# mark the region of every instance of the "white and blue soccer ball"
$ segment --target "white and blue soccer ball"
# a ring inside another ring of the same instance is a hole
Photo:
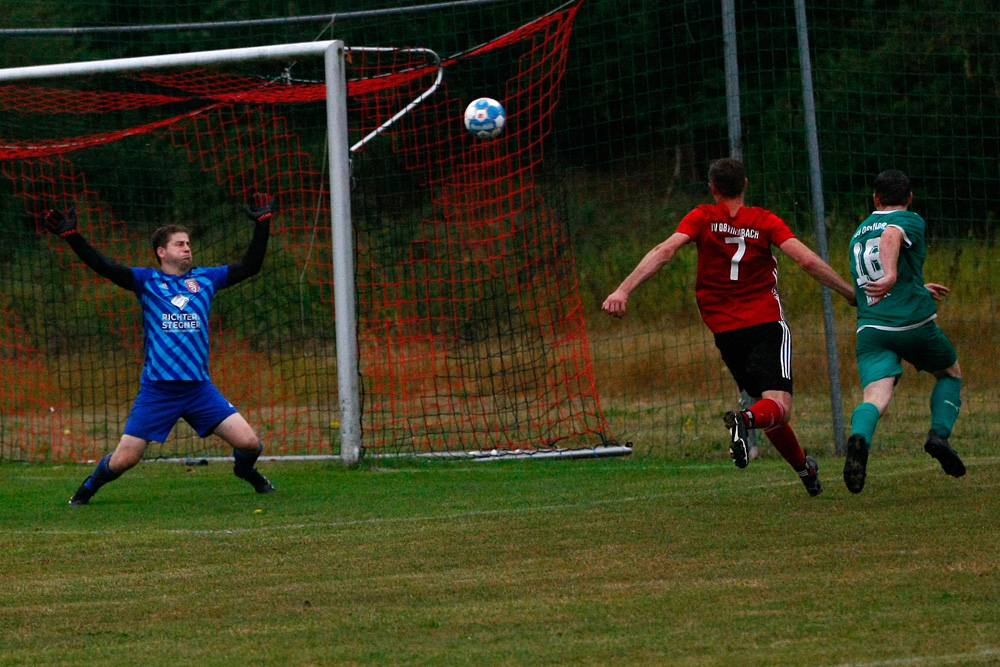
[[[504,128],[506,120],[506,113],[503,107],[499,102],[491,98],[483,97],[475,100],[469,104],[464,113],[464,124],[467,130],[478,138],[487,139],[496,137]]]

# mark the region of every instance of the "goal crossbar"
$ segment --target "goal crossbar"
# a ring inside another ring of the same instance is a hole
[[[351,219],[349,147],[346,94],[345,47],[342,39],[140,57],[0,69],[0,83],[18,81],[196,66],[323,55],[325,67],[327,131],[328,145],[332,256],[341,443],[341,460],[346,466],[356,463],[361,457],[361,406],[358,376],[357,327],[354,275],[354,245]]]
[[[125,72],[178,67],[205,66],[227,63],[324,55],[331,49],[344,49],[343,42],[338,40],[307,42],[161,55],[54,64],[0,69],[0,82],[57,78],[79,75],[87,75]]]

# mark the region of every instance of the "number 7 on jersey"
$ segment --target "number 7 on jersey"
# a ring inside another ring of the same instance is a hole
[[[739,278],[739,263],[745,254],[746,248],[745,239],[741,236],[736,237],[726,237],[724,240],[726,244],[733,244],[737,245],[736,251],[731,260],[730,275],[730,281],[737,281]]]

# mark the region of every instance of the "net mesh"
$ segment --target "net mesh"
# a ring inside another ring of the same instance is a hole
[[[614,321],[599,310],[603,300],[651,247],[667,238],[692,206],[709,201],[706,166],[729,152],[722,5],[678,0],[584,0],[575,11],[555,112],[538,127],[541,142],[531,153],[545,157],[531,172],[533,192],[570,225],[576,280],[603,414],[618,441],[631,441],[640,455],[726,459],[726,442],[720,415],[737,405],[737,392],[694,302],[695,254],[689,246],[631,296],[626,319]],[[998,435],[1000,387],[991,371],[1000,359],[991,331],[997,329],[995,250],[1000,154],[1000,26],[994,0],[966,0],[954,7],[927,0],[905,4],[833,0],[806,3],[830,259],[834,268],[846,273],[848,236],[871,209],[872,179],[884,168],[904,168],[914,180],[917,210],[928,222],[927,280],[950,285],[953,294],[940,305],[939,323],[956,345],[964,373],[962,410],[953,441],[962,453],[987,455]],[[75,0],[53,16],[46,0],[22,0],[0,15],[0,63],[17,66],[334,39],[355,45],[424,46],[444,55],[471,52],[557,8],[561,0],[437,3],[402,0],[356,0],[347,13],[310,19],[331,9],[325,0],[258,0],[238,9],[223,0]],[[802,241],[817,249],[794,6],[786,0],[759,0],[735,6],[743,157],[751,180],[746,202],[776,211]],[[131,227],[185,218],[203,220],[202,238],[218,227],[228,253],[201,244],[221,260],[237,259],[248,232],[221,188],[185,161],[170,162],[171,147],[152,146],[125,168],[110,161],[85,168],[88,181],[111,203],[110,184],[120,184],[130,195],[113,199],[115,213]],[[8,325],[6,360],[21,375],[29,355],[46,355],[63,343],[38,336],[42,300],[65,298],[51,284],[67,275],[50,269],[51,255],[38,247],[31,220],[8,179],[0,179],[0,221],[9,242],[0,246],[0,266]],[[794,340],[795,404],[792,423],[802,443],[821,459],[834,451],[828,366],[818,284],[779,254],[779,287]],[[420,204],[420,220],[442,220],[444,193],[397,194],[430,173],[432,161],[456,149],[434,142],[412,156],[403,137],[391,133],[355,157],[355,223],[366,233]],[[328,267],[304,277],[287,266],[281,239],[275,237],[261,280],[280,285],[292,305],[266,315],[283,326],[301,358],[282,367],[286,374],[324,358],[333,335],[317,319],[330,317]],[[907,368],[873,446],[920,454],[928,423],[930,377]],[[454,60],[446,68],[447,95],[465,101],[484,95],[501,99],[520,59],[504,46]],[[103,114],[87,114],[85,129],[59,131],[52,126],[62,95],[14,95],[15,104],[33,104],[36,111],[11,120],[0,135],[7,142],[30,136],[35,146],[141,124],[104,122]],[[243,70],[204,80],[197,102],[176,89],[136,86],[127,99],[157,106],[141,123],[182,116],[234,94],[230,81],[261,78],[261,71]],[[833,299],[845,415],[862,399],[854,357],[854,313],[841,299]],[[292,114],[275,104],[317,171],[324,174],[318,108],[301,101]],[[262,72],[273,96],[320,83],[323,74],[305,59]],[[408,244],[423,228],[409,222],[380,232],[418,255],[431,244]],[[366,78],[379,119],[392,116],[393,95],[378,92],[386,77]],[[250,349],[268,350],[273,341],[248,323]],[[17,34],[16,29],[74,25],[74,33]],[[153,159],[168,165],[169,179],[144,171]],[[222,20],[227,24],[167,27],[163,25]],[[325,205],[309,200],[302,225],[309,217]],[[567,38],[546,28],[532,39]],[[335,416],[328,412],[316,426],[327,431]],[[241,309],[231,308],[224,322],[237,323]],[[87,148],[69,155],[80,167]],[[124,31],[85,29],[95,26],[126,26]],[[350,101],[354,122],[361,102]],[[323,343],[305,341],[310,329]],[[215,310],[228,309],[224,292]],[[416,66],[408,75],[429,78]],[[778,456],[766,445],[761,456]]]
[[[95,77],[60,85],[0,87],[0,167],[22,212],[17,256],[26,261],[27,273],[5,272],[2,335],[4,388],[0,434],[4,458],[50,460],[93,458],[107,449],[124,424],[142,364],[141,312],[134,296],[90,272],[62,240],[42,233],[41,212],[76,205],[82,234],[105,255],[128,266],[150,266],[149,231],[170,221],[189,224],[198,265],[232,263],[244,252],[251,232],[238,209],[254,187],[275,194],[278,202],[267,260],[260,276],[219,293],[210,322],[212,380],[258,431],[269,454],[306,455],[337,453],[338,412],[325,132],[325,86],[307,75],[319,66],[298,67],[297,77],[243,67],[243,71],[174,71]],[[565,212],[558,211],[559,190],[536,177],[551,126],[576,7],[568,7],[442,62],[447,76],[439,89],[376,137],[373,132],[434,84],[439,69],[422,50],[352,50],[348,57],[348,102],[352,141],[368,137],[353,157],[359,356],[363,402],[363,445],[370,454],[412,454],[490,450],[519,451],[598,445],[608,441],[588,348]],[[490,90],[507,107],[507,128],[495,141],[476,140],[460,124],[468,93],[487,70]],[[225,454],[221,442],[201,440],[182,421],[168,441],[150,452],[154,457]],[[33,309],[9,307],[34,289],[38,298]],[[49,274],[33,282],[30,273]]]

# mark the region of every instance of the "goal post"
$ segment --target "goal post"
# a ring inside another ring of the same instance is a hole
[[[351,221],[349,150],[346,98],[345,45],[339,40],[311,42],[96,61],[0,69],[0,83],[111,73],[120,73],[172,68],[210,66],[226,63],[322,55],[324,60],[329,171],[330,215],[336,324],[336,341],[340,416],[341,460],[346,465],[356,464],[361,456],[361,424],[356,333],[356,314],[353,253],[354,249]]]
[[[338,41],[326,48],[324,59],[330,175],[330,199],[334,294],[336,321],[336,340],[340,417],[341,459],[346,466],[359,462],[361,455],[361,406],[358,378],[357,320],[355,297],[354,247],[351,220],[349,147],[346,96],[346,77],[344,63],[344,44]]]

